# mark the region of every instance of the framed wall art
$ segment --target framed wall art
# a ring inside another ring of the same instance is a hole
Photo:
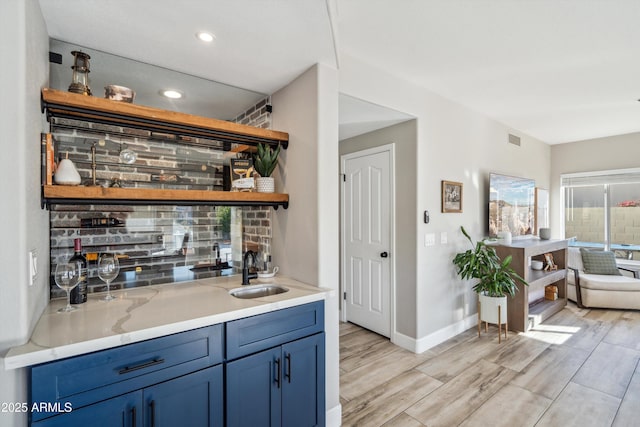
[[[461,213],[462,211],[463,188],[463,184],[459,182],[445,181],[443,179],[441,188],[442,196],[442,213]]]
[[[489,237],[497,237],[499,232],[509,232],[515,237],[533,234],[534,227],[535,208],[534,199],[535,183],[533,179],[490,173],[489,178]]]

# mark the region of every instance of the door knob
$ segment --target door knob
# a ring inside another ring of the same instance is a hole
[[[387,258],[388,257],[388,253],[385,251],[386,252],[383,252],[379,255],[383,258]]]

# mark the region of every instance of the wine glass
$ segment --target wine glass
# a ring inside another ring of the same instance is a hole
[[[120,268],[118,259],[116,254],[112,253],[104,253],[99,256],[97,267],[98,276],[101,280],[105,282],[107,286],[107,294],[101,300],[108,301],[115,299],[110,292],[110,282],[118,276]]]
[[[71,312],[78,308],[70,305],[70,291],[78,285],[80,279],[81,269],[80,263],[68,262],[70,263],[60,263],[56,265],[54,277],[56,285],[60,288],[66,291],[67,297],[67,303],[66,307],[60,308],[57,312]]]

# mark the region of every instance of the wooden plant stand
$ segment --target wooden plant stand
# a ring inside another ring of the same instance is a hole
[[[508,338],[508,322],[506,318],[504,323],[502,323],[501,314],[501,306],[497,306],[498,314],[498,322],[497,324],[498,328],[498,332],[499,344],[501,343],[502,329],[502,324],[505,324],[504,333],[505,342]],[[478,318],[478,337],[482,336],[481,335],[481,326],[482,322],[481,317],[481,305],[479,300],[477,304]],[[488,326],[489,322],[484,321],[486,334],[488,331]]]

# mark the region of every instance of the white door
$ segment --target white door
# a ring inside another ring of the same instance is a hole
[[[393,255],[390,250],[391,212],[391,168],[392,150],[387,146],[380,149],[373,149],[342,156],[343,186],[343,202],[342,206],[343,220],[343,278],[345,297],[343,308],[346,312],[344,319],[362,326],[386,337],[390,337],[391,325],[390,301],[391,297],[390,287],[391,279],[390,257]]]

